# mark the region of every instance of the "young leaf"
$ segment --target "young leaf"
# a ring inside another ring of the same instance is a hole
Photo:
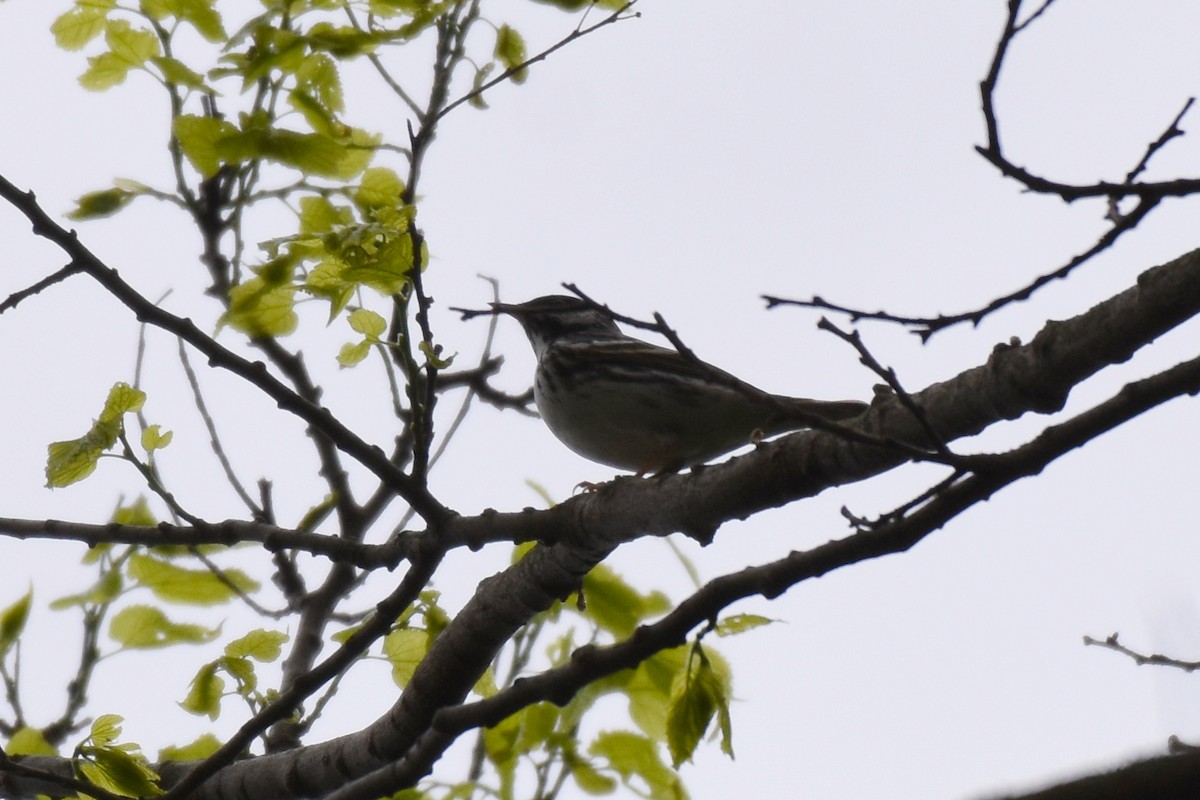
[[[0,657],[4,656],[21,635],[28,619],[32,597],[32,589],[29,589],[23,596],[0,612]]]
[[[717,653],[706,651],[698,642],[693,645],[686,665],[676,678],[667,719],[667,741],[675,768],[685,761],[689,761],[713,718],[717,717],[722,750],[732,757],[730,708],[731,680],[728,665]]]
[[[281,655],[281,645],[289,639],[288,635],[280,632],[257,629],[226,645],[225,656],[240,658],[252,658],[260,662],[267,663],[274,661]]]
[[[230,307],[220,319],[220,324],[227,324],[236,329],[251,336],[287,336],[296,329],[299,319],[294,309],[296,287],[289,285],[270,285],[260,277],[254,277],[235,286],[229,291]]]
[[[109,626],[109,636],[124,647],[132,649],[151,649],[186,643],[203,643],[216,637],[219,631],[196,625],[173,623],[159,608],[143,605],[135,605],[123,609],[114,616]]]
[[[359,186],[353,197],[356,204],[366,212],[380,207],[395,207],[399,205],[404,188],[403,182],[393,170],[380,167],[375,167],[367,170],[363,173]]]
[[[653,741],[643,736],[628,731],[611,731],[600,734],[589,748],[589,753],[607,759],[609,767],[616,771],[628,785],[631,778],[638,778],[649,787],[648,797],[658,800],[666,800],[686,797],[686,792],[678,775],[663,762]]]
[[[210,605],[227,602],[237,596],[235,589],[248,593],[255,591],[259,588],[257,583],[240,570],[230,569],[223,570],[220,577],[206,569],[198,570],[185,569],[148,555],[134,554],[128,562],[128,575],[139,584],[148,588],[160,599],[170,602],[200,605]]]
[[[120,736],[122,729],[123,716],[112,714],[104,714],[96,718],[91,727],[87,741],[97,747],[107,747]]]
[[[93,472],[100,456],[115,444],[123,428],[122,418],[125,413],[140,410],[145,400],[145,393],[120,381],[112,387],[99,418],[88,433],[78,439],[53,443],[48,446],[48,459],[46,468],[47,486],[51,488],[61,488],[84,479]]]
[[[49,743],[40,730],[28,727],[21,727],[10,736],[4,747],[4,751],[8,756],[29,755],[53,756],[58,754],[56,748]]]
[[[660,591],[642,595],[610,568],[602,564],[593,569],[584,579],[583,592],[587,602],[587,615],[596,621],[599,626],[621,637],[629,636],[639,623],[648,617],[664,612],[670,608],[669,600]]]
[[[141,443],[143,448],[148,452],[166,447],[172,441],[173,433],[169,431],[162,433],[160,424],[153,424],[146,427],[141,436]]]
[[[719,701],[719,691],[716,680],[709,669],[703,665],[692,672],[689,679],[684,682],[682,690],[672,701],[667,717],[667,740],[674,768],[678,768],[684,762],[690,760],[714,715]]]
[[[115,5],[115,0],[96,0],[87,4],[80,4],[56,18],[51,27],[57,46],[65,50],[72,51],[81,49],[104,30],[108,13]]]
[[[82,480],[89,476],[95,469],[98,461],[106,448],[86,436],[80,439],[51,443],[48,447],[48,458],[45,470],[47,488],[62,488]]]
[[[495,58],[503,64],[506,70],[514,69],[527,59],[527,49],[523,38],[516,30],[505,24],[498,29],[494,53]],[[523,83],[528,75],[528,68],[522,68],[514,73],[510,78],[516,83]]]
[[[122,188],[117,187],[111,189],[98,191],[85,194],[78,199],[76,208],[69,212],[67,216],[71,219],[80,221],[111,216],[123,208],[137,195]]]
[[[739,634],[761,626],[771,624],[776,621],[760,615],[742,613],[729,616],[719,620],[716,629],[717,634],[722,637]]]
[[[360,308],[351,313],[348,318],[348,323],[353,330],[364,335],[368,341],[377,342],[387,328],[386,320],[379,314],[370,310]]]
[[[126,413],[139,411],[143,408],[146,396],[144,392],[123,382],[117,382],[111,389],[99,417],[102,422],[111,422],[119,420]]]
[[[114,747],[112,748],[85,748],[81,754],[86,759],[79,764],[80,771],[89,781],[116,794],[136,798],[142,798],[162,794],[163,790],[156,785],[158,775],[147,765],[144,758]]]
[[[111,522],[123,525],[145,526],[149,527],[157,524],[157,520],[149,508],[148,502],[144,496],[139,496],[132,504],[118,507],[110,518]]]
[[[397,686],[403,687],[410,681],[417,666],[428,652],[430,641],[429,632],[419,629],[404,628],[392,631],[385,637],[383,649],[385,656],[392,666],[392,677]]]
[[[339,225],[346,225],[353,222],[353,213],[351,208],[344,206],[336,206],[325,197],[317,195],[300,198],[300,233],[305,234],[324,233]]]
[[[163,79],[168,83],[179,85],[192,89],[206,89],[207,85],[203,75],[196,72],[177,59],[164,56],[158,56],[149,60],[158,67],[162,74]]]
[[[175,118],[172,123],[172,133],[178,141],[184,155],[197,171],[205,178],[211,177],[217,173],[221,164],[220,150],[224,142],[238,135],[238,129],[227,121],[214,118],[194,115],[182,115]]]
[[[564,753],[564,762],[577,785],[585,792],[592,795],[600,795],[611,794],[617,788],[617,781],[613,778],[600,772],[590,762],[574,753]]]
[[[142,11],[152,18],[158,20],[170,16],[174,16],[181,21],[188,22],[207,40],[214,43],[223,42],[228,38],[223,27],[220,15],[216,10],[214,0],[141,0]]]
[[[50,603],[50,609],[59,610],[72,607],[85,607],[91,605],[101,605],[112,601],[121,593],[123,586],[123,580],[119,571],[115,569],[109,569],[103,573],[94,585],[84,592],[58,598]]]
[[[364,360],[369,355],[371,343],[365,340],[357,343],[346,343],[340,349],[336,358],[340,368],[346,369],[355,367]]]
[[[197,716],[205,715],[214,721],[220,714],[220,700],[224,692],[225,685],[224,681],[217,673],[217,664],[213,662],[203,666],[193,680],[186,697],[180,704],[183,709]]]
[[[160,46],[157,38],[152,31],[134,28],[127,20],[109,20],[107,26],[105,36],[109,51],[89,58],[89,67],[78,79],[84,88],[95,91],[103,90],[122,83],[131,69],[140,68],[152,57],[160,55]]]
[[[220,748],[221,742],[216,736],[210,733],[205,733],[189,744],[181,746],[169,746],[159,750],[158,761],[198,761],[210,756]]]

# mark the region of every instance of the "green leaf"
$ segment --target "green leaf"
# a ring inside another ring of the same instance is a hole
[[[220,714],[220,700],[224,692],[225,682],[217,673],[217,663],[205,664],[199,671],[190,686],[187,696],[180,704],[183,709],[197,716],[205,715],[214,721]]]
[[[326,198],[320,195],[303,197],[300,201],[300,234],[324,233],[339,225],[347,225],[353,222],[353,211],[347,206],[336,206]]]
[[[207,84],[203,75],[192,70],[182,62],[172,57],[158,56],[149,60],[158,67],[162,74],[163,79],[168,83],[187,87],[193,89],[207,89]]]
[[[378,341],[386,330],[387,324],[384,318],[379,314],[373,311],[359,308],[348,316],[348,323],[353,330],[364,335],[370,341]]]
[[[101,218],[111,216],[126,206],[137,194],[120,187],[88,193],[80,197],[75,208],[66,215],[73,220],[83,220]]]
[[[153,424],[146,427],[141,436],[141,443],[143,448],[148,452],[168,446],[173,439],[173,433],[169,431],[165,432],[161,432],[161,426],[157,424]]]
[[[583,584],[583,590],[587,603],[586,615],[603,628],[620,637],[625,637],[632,634],[637,625],[650,616],[664,612],[670,608],[669,600],[660,592],[643,595],[638,592],[612,569],[604,565],[599,565],[586,575]]]
[[[374,166],[363,173],[359,186],[353,196],[354,201],[361,209],[369,211],[381,207],[394,208],[400,206],[404,183],[393,170]]]
[[[93,586],[84,592],[59,598],[51,602],[50,607],[53,611],[71,607],[83,607],[91,605],[102,605],[111,601],[121,594],[123,586],[123,580],[118,570],[110,569],[103,573]]]
[[[731,681],[728,666],[715,652],[710,654],[698,642],[693,646],[685,669],[677,676],[667,719],[667,739],[674,766],[690,760],[696,748],[715,716],[721,733],[721,746],[723,751],[732,757],[731,726],[729,711],[730,687]]]
[[[282,644],[288,641],[289,636],[281,632],[257,629],[226,645],[225,656],[237,658],[252,658],[260,662],[269,663],[280,657]]]
[[[404,687],[410,681],[417,666],[424,658],[428,651],[430,643],[430,637],[427,631],[420,629],[403,628],[391,632],[385,637],[383,647],[384,655],[392,666],[392,677],[397,686]]]
[[[329,300],[331,308],[330,321],[345,308],[353,298],[356,287],[354,283],[344,280],[341,276],[345,266],[339,260],[331,258],[323,261],[309,273],[305,280],[304,290],[310,294]]]
[[[141,5],[143,12],[157,21],[170,15],[190,24],[207,40],[214,43],[224,42],[227,38],[220,15],[216,10],[214,0],[142,0]]]
[[[326,51],[341,59],[346,60],[365,53],[373,51],[380,38],[377,34],[348,25],[337,26],[327,22],[315,24],[309,31],[307,39],[313,50]]]
[[[428,363],[437,369],[445,369],[452,365],[455,355],[447,357],[442,355],[442,345],[434,345],[427,341],[421,341],[418,346],[419,350],[424,354]]]
[[[219,142],[218,152],[223,160],[235,163],[257,159],[268,159],[299,170],[307,174],[347,181],[362,171],[373,156],[378,139],[352,129],[350,136],[337,138],[321,133],[304,133],[288,130],[269,128],[251,128]]]
[[[115,524],[151,527],[157,524],[157,520],[149,508],[147,500],[144,496],[139,496],[132,504],[125,506],[118,506],[109,520]]]
[[[101,455],[115,444],[124,428],[122,418],[126,412],[140,410],[145,400],[145,393],[124,383],[117,383],[112,388],[99,418],[85,435],[77,439],[52,443],[48,447],[48,457],[46,469],[47,486],[51,488],[61,488],[84,479],[94,471]]]
[[[715,681],[708,671],[701,669],[694,674],[678,697],[673,699],[667,719],[667,740],[673,764],[677,769],[683,762],[690,760],[715,713],[718,700]]]
[[[528,706],[519,713],[521,721],[520,735],[518,746],[522,753],[530,752],[548,740],[553,733],[561,712],[559,708],[548,702],[541,702]]]
[[[520,726],[520,712],[483,731],[484,753],[499,775],[501,783],[498,794],[502,798],[512,798],[518,757],[522,754],[516,749]]]
[[[222,743],[213,733],[205,733],[189,744],[181,746],[169,746],[159,750],[158,761],[198,761],[209,757],[219,749]]]
[[[32,598],[32,589],[29,589],[23,596],[0,612],[0,657],[4,657],[21,635],[27,622],[30,610]]]
[[[480,90],[488,79],[494,69],[495,62],[489,62],[481,67],[477,68],[472,83],[472,91]],[[468,101],[470,105],[478,109],[485,110],[489,108],[483,93],[472,95]]]
[[[347,369],[355,367],[364,360],[369,354],[371,346],[370,342],[364,340],[357,343],[346,343],[340,349],[336,359],[340,368]]]
[[[303,96],[305,102],[320,110],[321,115],[331,120],[338,113],[344,110],[344,95],[336,61],[328,55],[321,53],[310,53],[303,61],[295,73],[297,89]]]
[[[237,681],[236,693],[244,697],[250,697],[257,687],[257,678],[253,662],[247,658],[225,656],[217,660],[218,666]]]
[[[121,715],[105,714],[97,717],[92,724],[87,741],[98,747],[106,747],[119,738],[122,728],[121,724],[124,719]]]
[[[89,68],[79,78],[82,87],[95,91],[103,90],[122,83],[131,69],[140,68],[152,57],[160,55],[159,41],[152,31],[134,28],[127,20],[110,20],[107,24],[105,36],[109,51],[89,58]]]
[[[245,593],[256,591],[260,586],[239,569],[223,569],[220,577],[206,569],[192,570],[176,566],[160,559],[145,554],[136,554],[130,557],[127,568],[129,576],[139,584],[148,588],[160,599],[170,602],[203,605],[211,605],[226,602],[238,596],[234,587]]]
[[[173,623],[159,608],[143,605],[135,605],[123,609],[112,618],[109,629],[109,636],[123,647],[133,649],[153,649],[178,644],[192,644],[210,641],[217,636],[220,631],[197,625]]]
[[[772,624],[775,620],[760,615],[750,614],[734,614],[719,620],[716,629],[718,635],[724,637],[739,634],[765,625]]]
[[[236,329],[251,336],[285,336],[293,333],[298,324],[298,316],[294,310],[296,287],[289,285],[271,285],[258,276],[236,285],[229,292],[230,306],[220,319],[220,324],[227,324]]]
[[[10,736],[4,747],[5,754],[10,756],[31,755],[53,756],[58,754],[57,750],[45,738],[41,730],[28,727],[21,727]]]
[[[156,784],[157,774],[141,759],[119,749],[106,749],[86,753],[92,760],[80,763],[79,768],[82,774],[94,784],[117,794],[133,798],[141,798],[163,794],[163,790]]]
[[[514,29],[505,23],[498,30],[494,53],[494,57],[503,64],[506,70],[514,69],[526,61],[527,57],[526,45],[522,36]],[[528,68],[522,68],[514,73],[511,77],[514,83],[523,83],[528,75]]]
[[[51,27],[57,46],[65,50],[72,51],[81,49],[104,30],[107,20],[107,14],[115,6],[115,0],[95,0],[85,5],[80,4],[56,18]]]
[[[631,778],[637,778],[644,782],[649,789],[648,796],[654,800],[679,800],[688,796],[678,775],[665,764],[660,757],[655,743],[646,737],[627,731],[602,732],[589,747],[589,753],[607,759],[609,765],[628,784]]]
[[[685,667],[688,651],[685,645],[658,652],[644,661],[629,676],[623,692],[629,697],[629,712],[632,719],[645,734],[657,740],[666,739],[666,723],[676,677]]]
[[[47,481],[46,485],[50,488],[62,488],[82,480],[89,476],[95,469],[99,458],[106,448],[86,438],[52,443],[48,446],[48,459],[45,471]]]
[[[617,788],[617,781],[613,778],[600,772],[587,760],[573,753],[564,753],[564,762],[576,784],[586,793],[594,795],[602,795],[611,794]]]
[[[82,759],[77,765],[83,776],[93,783],[116,794],[129,797],[140,798],[162,794],[163,790],[157,786],[158,775],[149,766],[141,755],[120,747],[80,747],[79,752]]]
[[[100,416],[101,422],[112,422],[120,420],[125,413],[140,411],[143,407],[146,397],[144,392],[123,382],[118,382],[111,388]]]
[[[171,131],[179,143],[184,155],[196,170],[205,178],[211,177],[217,173],[221,164],[220,149],[223,142],[238,135],[239,131],[235,126],[225,120],[195,115],[182,115],[174,118]]]
[[[412,241],[407,235],[391,237],[380,243],[372,243],[369,248],[356,252],[343,251],[353,259],[340,274],[343,280],[368,286],[384,295],[393,295],[402,292],[409,282],[408,276],[413,264]]]
[[[490,665],[480,676],[476,681],[472,688],[472,692],[482,697],[486,698],[491,697],[498,693],[499,689],[495,681],[495,674],[493,669]]]
[[[124,82],[131,67],[125,60],[110,51],[88,58],[89,67],[79,78],[80,84],[86,89],[93,91],[101,91],[111,88]]]
[[[330,492],[319,503],[311,507],[296,525],[297,529],[303,531],[312,531],[328,517],[337,506],[338,497],[336,493]]]

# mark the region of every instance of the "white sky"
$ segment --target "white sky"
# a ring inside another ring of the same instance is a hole
[[[1003,20],[1004,2],[641,2],[642,19],[607,28],[536,67],[525,86],[494,91],[486,114],[464,108],[446,120],[426,167],[421,218],[435,260],[427,274],[446,348],[474,358],[485,324],[457,324],[446,306],[483,304],[489,291],[476,272],[499,278],[505,299],[525,300],[571,281],[631,316],[661,311],[698,354],[772,391],[830,398],[868,397],[873,380],[844,346],[815,330],[815,313],[761,310],[764,291],[921,315],[973,308],[1058,266],[1104,231],[1103,207],[1023,195],[972,151],[983,140],[977,93]],[[1195,680],[1081,646],[1081,637],[1120,631],[1128,644],[1194,659],[1200,649],[1196,590],[1195,403],[1178,399],[975,508],[909,553],[840,571],[797,588],[775,603],[745,602],[734,610],[767,614],[782,623],[718,645],[735,665],[734,762],[709,747],[682,774],[697,799],[787,787],[819,800],[881,796],[959,798],[1000,793],[1162,751],[1168,734],[1200,738]],[[1016,163],[1067,180],[1119,179],[1197,89],[1200,10],[1191,2],[1060,1],[1015,47],[999,95],[1004,141]],[[0,317],[2,516],[105,520],[119,494],[137,495],[136,475],[113,462],[83,485],[54,492],[42,488],[45,444],[83,433],[114,380],[130,380],[137,326],[93,285],[79,277]],[[77,88],[83,57],[56,52],[47,27],[65,3],[9,2],[0,7],[0,171],[58,214],[117,176],[163,183],[166,106],[145,78],[101,96]],[[863,326],[868,345],[914,390],[982,362],[994,344],[1080,312],[1130,285],[1138,272],[1196,247],[1193,205],[1171,201],[1083,273],[980,325],[939,335],[928,347],[888,326]],[[564,498],[576,483],[612,474],[569,453],[537,421],[478,409],[434,478],[440,497],[465,513],[540,504],[527,479]],[[884,511],[923,488],[935,472],[909,469],[722,529],[711,548],[679,543],[709,577],[845,535],[841,505],[863,515]],[[204,285],[196,237],[173,210],[142,200],[114,220],[82,224],[82,240],[151,298],[173,288],[167,307],[211,324],[217,308],[188,297]],[[297,424],[219,375],[206,378],[244,480],[273,477],[282,520],[295,519],[320,491]],[[189,740],[207,727],[171,705],[183,696],[195,653],[164,661],[156,653],[126,656],[102,666],[92,710],[126,714],[128,736],[149,749]],[[199,429],[169,340],[150,339],[147,416],[177,433],[162,463],[192,509],[213,520],[238,513]],[[73,590],[81,547],[0,541],[0,606],[33,585],[41,602]],[[71,617],[39,610],[32,624],[52,626],[25,646],[34,722],[56,712],[74,655]],[[329,369],[348,328],[314,345],[308,360],[335,380],[325,398],[364,434],[387,412],[373,372]],[[1194,321],[1072,394],[1068,414],[1109,396],[1119,384],[1194,355]],[[13,209],[0,209],[5,258],[0,296],[31,283],[63,263]],[[662,541],[642,541],[613,561],[640,585],[685,596],[687,579]],[[514,23],[538,50],[571,28],[569,17],[517,1],[499,3],[491,19]],[[322,736],[354,729],[383,710],[395,695],[382,667],[366,667],[380,683],[328,720]],[[505,555],[455,558],[439,585],[454,608]],[[501,328],[502,384],[516,392],[529,384],[533,358],[515,323]],[[1196,174],[1196,133],[1156,159],[1154,177]],[[961,449],[1010,447],[1034,434],[1043,419],[1004,424]],[[399,110],[376,87],[351,96],[375,126],[400,126]],[[258,624],[224,611],[229,637]],[[261,239],[280,234],[279,217],[262,221]],[[315,311],[304,331],[315,338],[324,330]],[[127,678],[160,673],[161,686]]]

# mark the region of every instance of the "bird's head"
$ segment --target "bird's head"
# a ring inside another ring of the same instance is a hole
[[[557,340],[568,339],[583,341],[601,339],[622,338],[623,334],[612,319],[606,314],[592,305],[576,297],[563,295],[548,295],[519,304],[491,303],[492,308],[497,312],[511,315],[521,324],[539,358],[548,346]]]

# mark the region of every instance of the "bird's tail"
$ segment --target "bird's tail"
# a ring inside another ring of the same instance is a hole
[[[869,408],[868,404],[858,401],[831,401],[775,396],[787,416],[802,421],[807,417],[815,416],[831,422],[838,422],[848,420],[861,415]]]

